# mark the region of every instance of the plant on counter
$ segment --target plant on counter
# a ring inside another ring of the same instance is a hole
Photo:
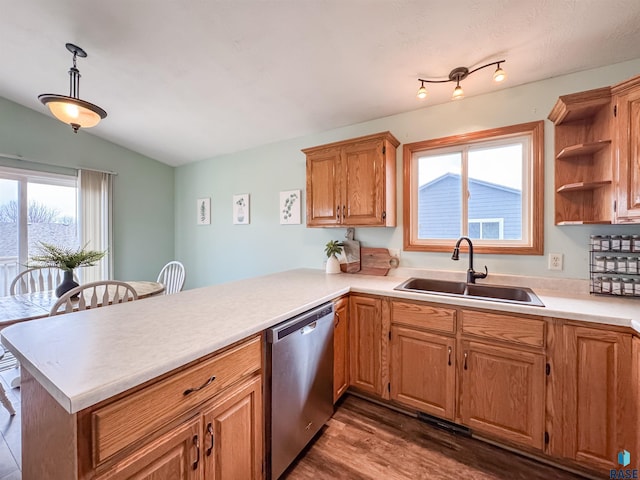
[[[340,263],[337,257],[337,255],[341,253],[343,249],[342,244],[337,241],[332,240],[326,243],[325,252],[328,259],[326,265],[326,273],[340,273]]]
[[[58,268],[64,271],[64,276],[63,280],[56,289],[56,294],[58,297],[79,284],[73,280],[73,269],[86,266],[95,266],[105,255],[107,251],[102,251],[86,250],[87,244],[81,248],[76,249],[61,247],[43,242],[39,242],[38,250],[40,252],[30,258],[29,267],[53,267]]]

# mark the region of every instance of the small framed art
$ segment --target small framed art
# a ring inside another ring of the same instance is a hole
[[[241,194],[237,195],[233,195],[233,224],[249,224],[250,222],[249,216],[250,208],[249,201],[250,203],[249,194]]]
[[[286,191],[280,192],[280,224],[301,224],[301,190],[292,190],[290,191]]]
[[[211,222],[211,218],[210,214],[211,210],[211,206],[210,197],[202,198],[197,200],[197,225],[209,225]]]

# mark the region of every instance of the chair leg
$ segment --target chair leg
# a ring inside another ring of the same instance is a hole
[[[11,402],[7,396],[3,385],[0,382],[0,403],[7,409],[11,416],[15,416],[16,412]]]
[[[18,388],[20,387],[21,377],[20,363],[18,361],[15,368],[16,370],[16,375],[10,382],[11,389],[12,388]]]

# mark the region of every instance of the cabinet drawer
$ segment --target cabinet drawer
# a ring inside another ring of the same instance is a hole
[[[466,310],[461,310],[461,317],[462,331],[463,335],[473,335],[479,337],[504,341],[512,343],[535,347],[543,348],[545,343],[544,337],[545,323],[541,318],[522,317],[513,315],[497,314],[485,312]]]
[[[402,324],[419,328],[439,331],[449,333],[455,333],[455,328],[456,310],[454,309],[440,307],[427,304],[421,304],[396,301],[392,301],[391,323]]]
[[[203,361],[115,402],[91,413],[92,431],[93,464],[96,466],[125,447],[143,438],[221,391],[241,378],[261,369],[262,356],[261,337],[257,336],[227,351]],[[200,389],[187,393],[188,389],[193,389],[205,385]]]

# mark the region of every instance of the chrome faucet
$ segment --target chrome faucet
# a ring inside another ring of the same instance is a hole
[[[473,245],[471,240],[468,237],[464,236],[459,238],[455,245],[453,253],[451,258],[455,261],[459,260],[459,249],[460,243],[465,239],[469,246],[469,267],[467,271],[467,283],[475,284],[475,280],[478,278],[486,278],[488,274],[488,270],[485,265],[485,273],[475,272],[473,268]]]

